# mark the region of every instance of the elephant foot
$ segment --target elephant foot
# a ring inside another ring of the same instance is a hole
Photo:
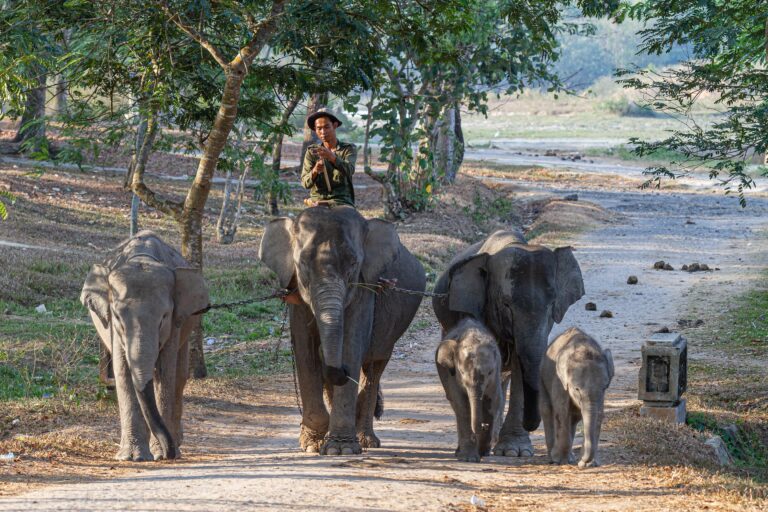
[[[455,455],[459,461],[468,462],[480,462],[481,458],[481,455],[476,447],[471,447],[461,448],[461,447],[456,450]]]
[[[372,430],[368,432],[358,432],[358,439],[361,446],[366,449],[369,448],[381,448],[381,443],[379,439]]]
[[[301,450],[307,453],[319,453],[322,447],[325,437],[326,432],[316,431],[302,424],[299,439]]]
[[[510,457],[529,457],[533,456],[534,450],[528,434],[527,433],[522,435],[505,437],[503,435],[494,448],[494,455]]]
[[[598,467],[599,463],[594,459],[590,461],[586,461],[582,459],[578,462],[578,466],[580,469],[584,469],[594,467]]]
[[[575,458],[572,452],[570,452],[566,455],[552,455],[550,458],[552,464],[561,465],[573,464],[575,462]]]
[[[154,460],[156,461],[170,459],[177,459],[181,457],[181,452],[179,447],[175,447],[174,453],[170,454],[172,456],[167,457],[162,448],[159,442],[158,442],[153,438],[150,444],[150,451]]]
[[[321,455],[354,455],[362,453],[362,448],[360,443],[356,437],[334,436],[329,436],[323,445],[320,452]]]
[[[141,446],[137,444],[123,444],[115,456],[115,460],[128,461],[141,462],[154,460],[153,455],[147,445]]]

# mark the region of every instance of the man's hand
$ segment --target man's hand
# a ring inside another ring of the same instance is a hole
[[[325,147],[326,146],[320,145],[322,146],[317,147],[313,153],[320,158],[325,159],[329,161],[334,165],[336,161],[336,156],[334,152]]]
[[[311,177],[313,181],[317,179],[318,175],[323,171],[324,165],[323,161],[322,160],[318,160],[313,167],[311,171]]]

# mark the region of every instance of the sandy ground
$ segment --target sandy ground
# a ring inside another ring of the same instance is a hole
[[[581,471],[574,467],[554,467],[545,463],[542,431],[534,433],[536,455],[529,459],[485,458],[481,464],[459,463],[452,456],[456,440],[454,419],[435,372],[433,356],[440,332],[427,303],[418,316],[430,325],[408,333],[401,341],[384,377],[385,417],[375,427],[384,447],[353,457],[321,457],[297,451],[298,417],[291,380],[280,379],[282,392],[258,404],[245,404],[236,397],[211,405],[208,413],[187,414],[185,446],[191,456],[187,462],[140,466],[117,478],[51,487],[0,500],[0,510],[307,510],[468,510],[475,509],[618,510],[745,509],[719,500],[711,490],[681,483],[674,470],[640,465],[613,443],[610,428],[603,432],[601,448],[602,467]],[[648,335],[664,326],[676,328],[678,320],[689,319],[692,301],[701,312],[725,295],[736,294],[765,262],[766,237],[762,233],[768,211],[768,201],[756,199],[743,211],[731,200],[715,194],[682,194],[578,191],[580,200],[592,201],[616,213],[614,222],[590,232],[560,241],[574,246],[583,271],[587,293],[553,330],[553,336],[572,325],[581,326],[613,351],[617,371],[607,399],[610,412],[636,404],[640,344]],[[522,196],[560,195],[574,191],[543,188],[536,184],[519,188]],[[682,264],[697,261],[721,270],[691,274],[678,270]],[[676,271],[651,270],[654,261],[662,259],[672,264]],[[597,302],[597,312],[584,311],[584,302]],[[598,318],[603,309],[612,310],[614,319]],[[626,285],[629,274],[638,276],[639,285]]]

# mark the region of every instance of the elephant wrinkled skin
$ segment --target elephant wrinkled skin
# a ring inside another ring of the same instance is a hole
[[[85,281],[80,299],[89,310],[94,325],[102,341],[111,355],[121,423],[121,440],[116,459],[138,461],[178,458],[182,439],[182,395],[188,374],[188,337],[199,318],[190,315],[208,304],[207,289],[199,270],[190,267],[180,254],[150,231],[143,231],[119,245],[107,256],[103,263],[93,265]]]
[[[436,360],[437,370],[449,401],[456,415],[458,435],[458,446],[456,453],[457,459],[468,462],[479,462],[481,457],[490,454],[490,446],[497,436],[503,412],[504,400],[502,388],[501,367],[501,357],[495,338],[480,322],[467,318],[445,335],[436,352]]]
[[[535,430],[541,422],[538,407],[539,381],[539,369],[553,323],[562,321],[567,309],[584,295],[583,281],[580,269],[570,247],[551,249],[537,245],[528,245],[519,232],[497,231],[484,240],[469,247],[455,256],[436,284],[435,292],[448,294],[447,298],[434,297],[433,307],[444,331],[451,330],[463,317],[473,317],[484,323],[498,340],[503,362],[503,370],[511,375],[509,408],[494,450],[495,455],[514,456],[533,456],[533,449],[528,432]]]
[[[295,350],[298,381],[303,408],[300,438],[301,449],[328,455],[360,454],[363,447],[379,447],[380,443],[373,430],[373,419],[380,379],[397,340],[407,328],[419,307],[422,297],[389,291],[375,292],[379,278],[396,279],[399,287],[423,292],[426,284],[424,269],[418,261],[401,243],[393,225],[377,219],[366,220],[354,208],[317,206],[304,210],[293,220],[286,218],[275,219],[267,226],[259,250],[259,258],[277,274],[281,287],[297,290],[288,298],[292,343]],[[324,387],[331,402],[330,415],[323,400]],[[351,379],[359,381],[360,389]]]
[[[609,349],[603,350],[595,340],[577,328],[572,328],[556,338],[546,351],[541,368],[540,408],[544,425],[548,455],[553,463],[560,464],[572,463],[574,459],[571,451],[578,421],[583,421],[584,440],[581,458],[578,464],[580,468],[598,466],[597,453],[600,431],[603,418],[605,392],[610,384],[614,373],[613,359]]]

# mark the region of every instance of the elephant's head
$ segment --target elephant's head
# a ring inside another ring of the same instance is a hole
[[[81,302],[90,310],[95,322],[100,322],[114,345],[109,348],[114,357],[116,343],[120,345],[125,354],[132,381],[145,418],[152,432],[162,445],[168,459],[175,456],[175,448],[159,413],[154,395],[153,376],[160,351],[166,343],[178,340],[182,324],[196,311],[206,306],[208,302],[208,291],[199,270],[191,268],[170,268],[163,264],[155,261],[133,259],[110,271],[107,267],[97,264],[92,267],[86,279],[81,296]]]
[[[539,366],[548,343],[548,337],[554,322],[560,322],[570,306],[585,293],[580,269],[570,247],[558,248],[553,251],[545,247],[520,243],[509,245],[493,253],[482,252],[457,262],[449,270],[449,310],[470,315],[485,323],[500,340],[514,340],[514,348],[521,364],[525,400],[524,413],[524,426],[529,430],[534,430],[540,422],[538,410]]]
[[[259,258],[277,274],[281,287],[297,290],[299,300],[310,308],[316,320],[320,336],[324,365],[323,369],[326,379],[335,385],[347,383],[348,371],[342,364],[345,310],[363,293],[371,293],[360,286],[349,286],[353,284],[375,284],[388,264],[396,258],[400,239],[391,223],[375,219],[366,221],[354,208],[341,206],[330,208],[321,206],[306,209],[293,220],[288,218],[274,219],[266,228],[259,250]]]
[[[441,343],[436,353],[436,363],[445,368],[455,377],[457,382],[465,392],[470,405],[471,423],[473,434],[478,438],[483,428],[483,401],[486,397],[495,395],[500,382],[500,372],[501,364],[499,352],[492,334],[474,320],[465,319],[459,325],[449,332]]]

